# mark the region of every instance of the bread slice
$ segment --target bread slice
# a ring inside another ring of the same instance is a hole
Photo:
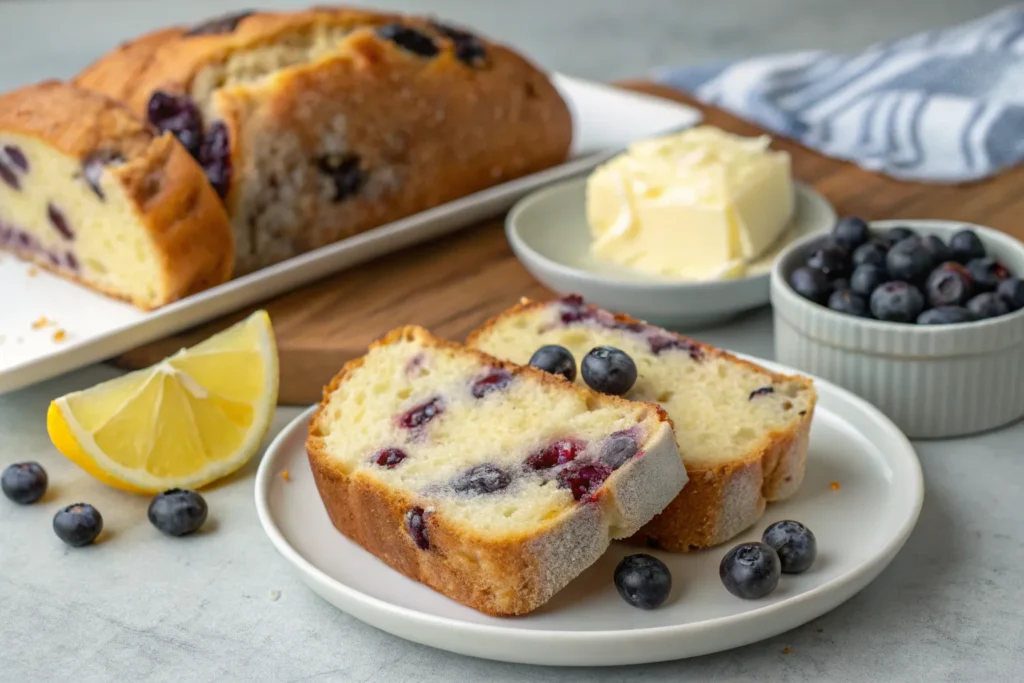
[[[586,304],[576,296],[541,304],[525,300],[472,333],[467,343],[492,355],[526,364],[536,349],[545,344],[560,344],[573,352],[578,364],[589,350],[602,344],[618,347],[635,359],[639,377],[626,398],[659,402],[673,420],[676,436],[690,482],[669,506],[635,535],[632,541],[679,552],[701,549],[727,541],[761,518],[767,501],[783,500],[796,493],[802,481],[810,427],[817,397],[810,379],[777,374],[711,347],[622,315],[615,315]]]
[[[198,164],[171,134],[158,134],[121,104],[99,94],[52,80],[0,95],[0,246],[57,274],[145,309],[153,309],[225,281],[231,276],[235,248],[228,216]]]
[[[341,532],[397,570],[472,608],[493,615],[521,615],[538,607],[602,555],[612,539],[634,534],[678,494],[687,479],[666,414],[658,406],[604,396],[534,369],[516,366],[434,337],[420,327],[404,327],[373,344],[366,355],[347,364],[328,387],[310,426],[307,448],[315,481],[331,520]]]

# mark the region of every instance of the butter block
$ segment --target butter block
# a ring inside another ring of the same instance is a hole
[[[683,132],[640,142],[593,171],[587,182],[587,217],[592,238],[591,251],[596,258],[653,274],[683,279],[702,280],[743,276],[748,265],[766,252],[783,235],[794,214],[794,197],[789,154],[769,149],[770,137],[749,138],[737,136],[710,126],[700,126]]]

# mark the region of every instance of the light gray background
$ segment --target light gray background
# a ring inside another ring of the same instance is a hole
[[[144,520],[147,501],[108,490],[62,459],[47,442],[44,417],[49,399],[111,377],[115,371],[99,365],[0,399],[0,463],[38,458],[51,472],[52,490],[40,505],[21,509],[0,499],[0,681],[459,681],[735,681],[1011,681],[1024,679],[1024,541],[1022,500],[1024,424],[969,439],[917,443],[928,490],[919,525],[902,553],[871,587],[827,616],[775,639],[733,651],[682,662],[614,669],[553,669],[499,664],[446,654],[385,635],[332,608],[303,587],[261,534],[252,501],[252,466],[208,494],[213,518],[201,536],[176,542],[158,537]],[[546,67],[601,80],[638,75],[655,66],[806,47],[849,49],[974,17],[1002,5],[992,0],[628,0],[437,0],[377,3],[381,7],[431,12],[456,19],[522,48]],[[0,89],[48,77],[65,77],[124,38],[167,22],[187,21],[252,4],[244,1],[0,0]],[[104,512],[108,530],[102,545],[78,551],[65,550],[48,528],[55,509],[74,500],[92,501]],[[708,342],[770,358],[770,316],[765,310],[731,325],[697,335]],[[298,412],[288,408],[278,413],[275,432]],[[311,3],[278,1],[261,6],[296,7]]]

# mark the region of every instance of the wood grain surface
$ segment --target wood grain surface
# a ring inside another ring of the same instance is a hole
[[[513,256],[503,234],[503,216],[491,221],[379,259],[226,317],[123,355],[114,362],[127,369],[145,367],[186,346],[194,344],[262,307],[269,311],[278,341],[281,367],[280,404],[301,405],[319,401],[322,388],[347,360],[362,354],[370,342],[397,326],[413,323],[423,325],[442,337],[458,340],[489,317],[514,304],[520,297],[545,298],[553,295],[533,279]],[[953,186],[900,182],[821,155],[786,139],[776,139],[773,146],[791,153],[794,177],[815,187],[831,201],[840,215],[855,214],[870,219],[899,218],[934,218],[968,221],[991,226],[1024,240],[1024,165],[982,182]],[[702,106],[672,90],[640,81],[625,83],[625,87],[693,104],[704,112],[705,122],[740,134],[757,135],[762,129],[718,109]]]

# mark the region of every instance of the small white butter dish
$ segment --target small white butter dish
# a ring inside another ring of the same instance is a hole
[[[793,243],[780,254],[771,273],[771,299],[774,311],[775,358],[781,363],[834,382],[875,404],[911,438],[940,438],[966,435],[1003,426],[1024,416],[1024,310],[981,321],[948,325],[897,324],[841,314],[802,298],[788,285],[788,275],[803,263],[822,236],[808,236]],[[990,256],[997,258],[1017,277],[1024,275],[1024,244],[1004,233],[972,224],[935,220],[873,221],[873,232],[903,225],[922,235],[937,235],[947,242],[953,234],[968,227],[976,232]]]

